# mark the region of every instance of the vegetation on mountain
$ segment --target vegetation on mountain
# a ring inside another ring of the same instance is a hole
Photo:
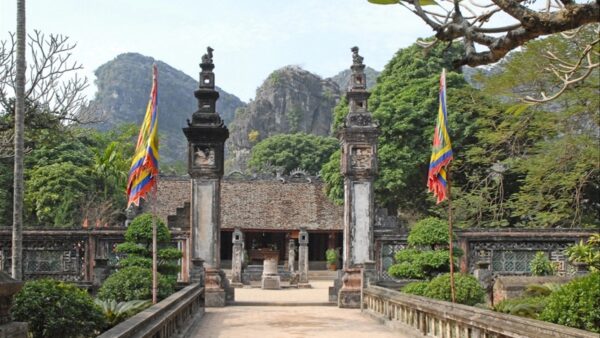
[[[257,90],[255,99],[246,106],[238,109],[234,120],[230,126],[230,137],[227,143],[227,152],[226,171],[235,170],[246,171],[250,155],[251,149],[261,141],[279,134],[287,134],[302,133],[320,136],[329,136],[332,118],[332,110],[335,106],[339,97],[339,87],[332,79],[324,79],[296,66],[287,66],[272,72]]]
[[[139,126],[145,114],[152,78],[152,64],[156,63],[158,67],[159,78],[158,85],[159,132],[161,164],[186,159],[187,149],[187,142],[181,130],[185,125],[186,121],[198,108],[198,103],[193,93],[198,87],[198,81],[163,62],[135,53],[124,53],[99,67],[95,72],[98,90],[95,98],[91,103],[95,110],[102,113],[103,122],[95,126],[101,130],[107,130],[124,123],[132,123]],[[241,100],[217,87],[219,94],[216,109],[228,126],[232,122],[236,109],[245,105]],[[218,84],[218,73],[216,80]]]
[[[261,171],[267,170],[267,167],[279,167],[283,169],[283,173],[288,174],[295,169],[300,169],[312,174],[316,174],[320,171],[322,166],[329,158],[334,151],[339,147],[337,139],[330,137],[319,136],[302,133],[297,133],[293,134],[281,134],[269,137],[259,142],[252,148],[251,155],[249,162],[249,167]]]

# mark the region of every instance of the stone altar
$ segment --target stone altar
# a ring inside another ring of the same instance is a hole
[[[281,289],[281,280],[278,274],[278,254],[270,253],[272,254],[264,254],[263,268],[263,272],[261,284],[262,289]]]

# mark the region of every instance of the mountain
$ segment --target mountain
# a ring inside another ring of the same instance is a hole
[[[233,121],[230,125],[230,137],[227,143],[228,152],[226,166],[227,170],[244,170],[252,146],[261,140],[273,135],[278,134],[301,132],[322,136],[329,135],[333,116],[333,109],[339,100],[340,96],[340,90],[338,84],[331,79],[324,79],[314,74],[295,66],[287,66],[272,72],[257,90],[255,99],[237,110]]]
[[[152,78],[151,74],[152,64],[156,62],[158,69],[158,95],[160,150],[161,160],[167,162],[186,160],[187,148],[187,141],[181,130],[185,125],[186,121],[197,108],[197,101],[193,93],[198,87],[197,80],[163,62],[135,53],[125,53],[102,65],[95,71],[97,90],[95,98],[91,104],[95,109],[101,113],[104,122],[95,127],[105,130],[122,123],[134,123],[139,125],[143,118],[148,101]],[[237,97],[228,93],[217,87],[220,96],[217,102],[217,109],[226,124],[230,124],[237,109],[246,105]]]
[[[350,81],[351,73],[352,73],[350,69],[347,69],[342,71],[336,75],[330,78],[332,80],[338,84],[338,86],[343,94],[348,89]],[[370,67],[365,67],[365,73],[367,80],[367,89],[371,89],[375,84],[380,72]]]

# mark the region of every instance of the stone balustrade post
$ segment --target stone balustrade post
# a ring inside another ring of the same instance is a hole
[[[240,228],[236,228],[233,233],[232,238],[233,247],[232,250],[232,259],[231,282],[231,286],[236,288],[243,287],[242,280],[243,253],[244,235]]]
[[[298,288],[309,288],[312,286],[309,284],[308,275],[309,265],[308,248],[309,238],[308,233],[305,229],[301,229],[299,233],[299,237],[298,241],[299,243],[298,258],[298,267],[299,273]]]
[[[0,338],[27,338],[28,330],[28,325],[24,322],[11,322],[10,309],[12,305],[12,297],[22,288],[23,283],[12,278],[6,273],[0,270]]]
[[[295,243],[294,239],[290,239],[289,241],[288,248],[288,267],[290,272],[293,273],[295,269],[294,270],[295,262]]]

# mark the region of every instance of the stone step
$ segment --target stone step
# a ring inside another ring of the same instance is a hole
[[[241,306],[337,306],[337,303],[331,302],[275,302],[271,301],[271,302],[247,301],[233,301],[235,302],[230,302],[226,305]]]

